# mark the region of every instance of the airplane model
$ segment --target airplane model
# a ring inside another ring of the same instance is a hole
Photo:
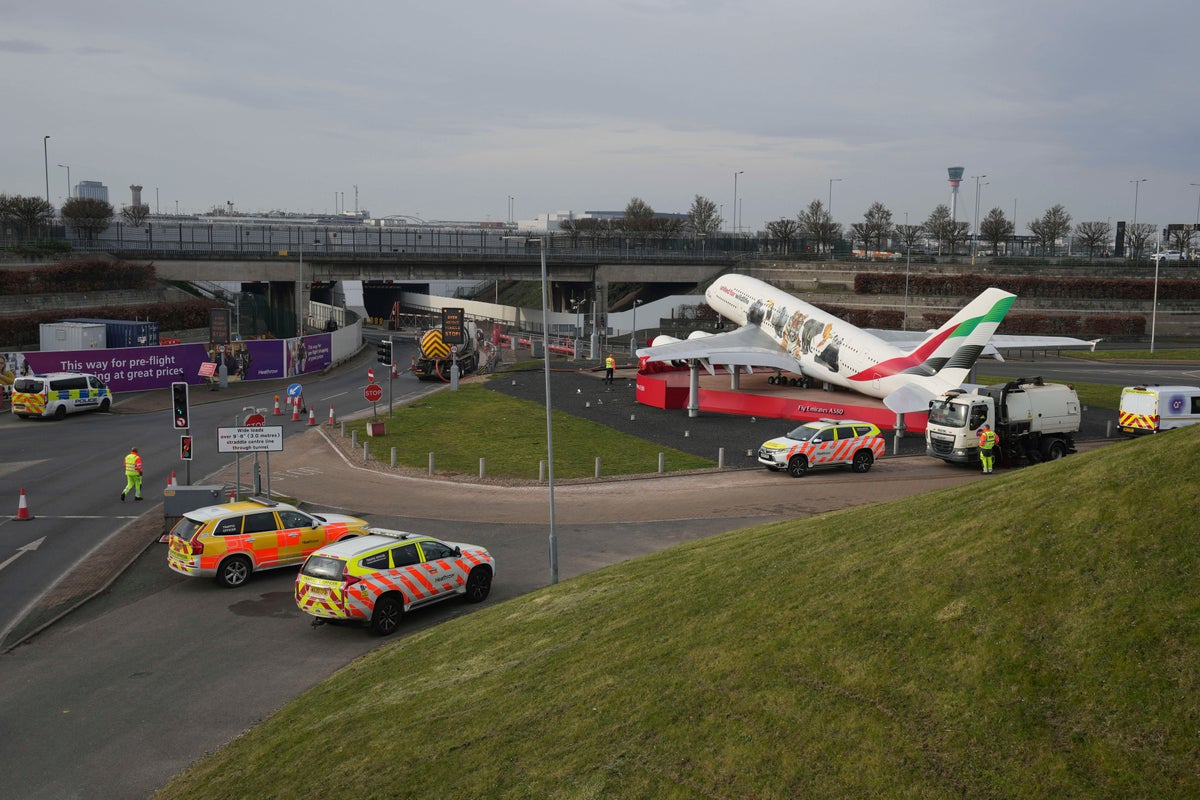
[[[928,401],[947,390],[959,388],[1014,301],[1016,295],[990,287],[944,324],[907,351],[762,281],[735,273],[718,278],[705,293],[708,304],[722,316],[742,326],[735,331],[713,334],[697,332],[684,341],[668,336],[657,336],[650,347],[639,349],[636,354],[647,361],[699,360],[712,373],[714,365],[775,368],[881,399],[896,414],[928,410]],[[1030,337],[1030,347],[1038,337]]]

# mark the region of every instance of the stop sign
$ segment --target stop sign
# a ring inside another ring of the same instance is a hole
[[[378,401],[382,398],[383,392],[381,385],[371,383],[364,388],[364,398],[368,401],[373,403]]]
[[[243,426],[256,427],[261,427],[265,426],[266,419],[262,414],[254,413],[247,416]]]

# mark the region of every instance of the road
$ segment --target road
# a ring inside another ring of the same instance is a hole
[[[261,574],[237,590],[221,590],[211,581],[178,576],[165,568],[165,545],[150,545],[107,591],[0,659],[0,747],[6,793],[15,796],[118,798],[147,796],[198,757],[239,735],[291,699],[382,642],[360,629],[336,626],[311,627],[290,598],[295,572],[290,570]],[[920,457],[882,459],[867,476],[841,471],[814,473],[798,481],[758,469],[556,486],[560,576],[564,579],[685,541],[762,522],[876,502],[984,479],[977,473]],[[420,531],[486,546],[497,556],[498,572],[490,605],[548,584],[546,488],[478,486],[362,469],[327,432],[294,422],[284,450],[272,459],[274,488],[321,506],[361,513],[374,524]],[[48,484],[34,495],[49,498],[34,522],[0,524],[0,561],[13,557],[22,542],[46,537],[39,550],[22,554],[0,574],[0,594],[10,603],[24,589],[35,593],[42,582],[122,530],[162,524],[152,512],[139,521],[119,500],[121,455],[132,438],[151,466],[146,485],[165,484],[167,465],[176,464],[177,439],[164,412],[106,418],[75,417],[58,424],[5,424],[3,436],[23,436],[24,447],[69,446],[71,455],[28,459],[29,468],[5,471],[4,491],[33,475]],[[311,382],[310,403],[348,408],[361,393],[362,375],[345,374]],[[241,407],[269,398],[270,394],[215,402],[199,409],[196,427],[215,439],[215,427],[231,424]],[[394,641],[403,642],[406,630],[428,627],[470,610],[453,602],[415,613]],[[220,468],[206,481],[232,480],[232,466],[200,448],[197,465]]]

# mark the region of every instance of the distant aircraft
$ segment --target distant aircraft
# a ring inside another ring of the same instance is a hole
[[[741,326],[735,331],[713,334],[697,332],[684,341],[668,336],[657,336],[650,347],[639,349],[636,354],[647,361],[700,360],[711,373],[713,366],[775,368],[881,399],[896,414],[927,410],[929,400],[950,389],[960,387],[1014,301],[1016,295],[991,287],[907,352],[875,335],[837,318],[777,288],[746,275],[729,274],[719,278],[706,292],[706,301],[719,315]],[[1026,346],[1037,346],[1038,337],[1026,337]]]

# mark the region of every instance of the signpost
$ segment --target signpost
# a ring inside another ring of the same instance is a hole
[[[279,426],[261,426],[218,427],[218,453],[271,452],[283,452],[283,428]]]

